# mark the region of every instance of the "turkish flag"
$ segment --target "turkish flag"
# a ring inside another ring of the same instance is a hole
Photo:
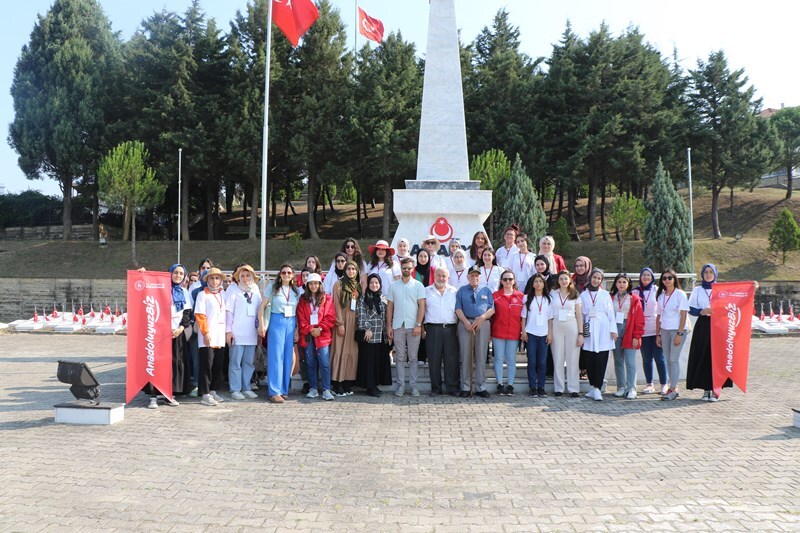
[[[358,8],[359,20],[359,32],[366,38],[379,43],[383,41],[384,26],[381,20],[369,16],[361,7]]]
[[[168,272],[150,272],[128,271],[127,276],[128,313],[130,318],[127,333],[126,402],[130,402],[133,397],[149,382],[165,396],[173,398],[172,379],[171,276]]]
[[[272,19],[289,41],[293,47],[297,46],[300,38],[313,24],[319,18],[319,13],[316,7],[311,0],[273,0],[273,8]]]
[[[754,304],[755,287],[752,281],[743,282],[717,282],[712,287],[711,310],[711,338],[712,378],[714,392],[719,396],[723,384],[728,378],[746,393],[749,361],[751,334],[751,324],[750,317]]]

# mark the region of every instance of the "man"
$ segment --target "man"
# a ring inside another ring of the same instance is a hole
[[[468,284],[468,270],[466,260],[466,255],[464,251],[459,249],[454,252],[448,260],[449,280],[450,284],[457,289]]]
[[[405,362],[409,363],[410,376],[409,381],[412,396],[419,396],[417,383],[418,379],[418,353],[422,330],[422,322],[425,315],[425,287],[413,277],[414,269],[414,261],[410,258],[404,258],[401,262],[401,279],[393,282],[387,296],[388,302],[386,315],[388,339],[394,342],[397,383],[396,396],[400,397],[404,395],[405,389]]]
[[[431,267],[435,270],[442,266],[446,267],[445,257],[439,254],[440,248],[440,244],[437,237],[431,234],[429,234],[423,243],[423,248],[429,253]]]
[[[455,312],[459,322],[457,329],[461,368],[461,398],[469,396],[473,385],[477,395],[487,399],[490,395],[485,386],[485,376],[486,360],[490,335],[490,326],[489,319],[494,315],[494,302],[491,290],[487,286],[480,287],[481,269],[473,265],[468,272],[469,285],[459,288],[456,294],[456,308]],[[470,383],[470,375],[471,371],[470,360],[474,366],[474,383]],[[471,351],[474,336],[474,349]]]
[[[443,393],[442,382],[442,363],[444,363],[444,375],[446,391],[452,396],[459,396],[459,364],[457,347],[456,326],[458,322],[455,312],[456,297],[457,289],[448,284],[449,272],[447,268],[441,267],[435,270],[434,279],[434,284],[426,288],[425,317],[425,337],[429,367],[431,390],[430,396],[436,396]]]

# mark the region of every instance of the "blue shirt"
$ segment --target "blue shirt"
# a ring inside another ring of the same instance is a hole
[[[471,286],[466,285],[459,288],[456,294],[456,310],[462,310],[465,317],[471,320],[476,318],[494,307],[494,301],[491,289],[487,286],[479,287],[473,290]]]

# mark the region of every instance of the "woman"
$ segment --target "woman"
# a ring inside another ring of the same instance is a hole
[[[655,392],[653,381],[653,365],[654,361],[658,372],[662,395],[668,391],[666,364],[662,348],[656,345],[656,327],[657,303],[654,271],[646,267],[641,270],[639,277],[640,285],[634,290],[641,299],[645,321],[640,350],[646,381],[646,385],[642,392],[644,394],[651,394]]]
[[[435,272],[430,263],[430,256],[427,250],[423,249],[420,249],[417,254],[415,262],[415,268],[414,275],[416,280],[420,282],[426,287],[434,283],[434,274]],[[384,286],[384,295],[388,294],[388,287]]]
[[[490,248],[484,249],[477,265],[480,267],[481,275],[479,287],[488,286],[493,293],[500,289],[500,278],[505,269],[498,265],[494,251]]]
[[[268,398],[271,403],[282,404],[288,397],[294,359],[294,345],[298,340],[296,313],[300,293],[294,283],[294,270],[290,264],[284,262],[279,269],[279,276],[274,282],[269,293],[264,296],[259,312],[259,335],[263,337],[268,330],[267,347],[267,376]]]
[[[333,265],[333,269],[329,270],[323,282],[323,289],[326,294],[332,294],[334,284],[344,276],[344,269],[347,262],[347,254],[340,252],[335,255]]]
[[[354,261],[348,261],[345,267],[344,275],[334,286],[332,297],[335,306],[336,326],[336,334],[333,339],[331,351],[331,369],[333,393],[338,396],[352,395],[352,385],[356,378],[358,357],[358,346],[355,339],[357,302],[362,293],[362,287],[358,267]]]
[[[461,244],[458,238],[452,238],[450,241],[448,248],[448,255],[451,257],[458,250],[462,250]]]
[[[468,270],[466,256],[465,252],[460,249],[454,252],[448,260],[447,264],[449,272],[449,284],[457,288],[457,289],[461,287],[469,284],[468,277]]]
[[[566,270],[566,265],[563,259],[560,255],[554,253],[555,242],[552,236],[543,236],[539,242],[539,255],[543,255],[548,258],[548,263],[554,272],[559,272],[562,270]]]
[[[641,338],[644,331],[644,315],[640,298],[637,294],[630,292],[631,280],[625,273],[620,273],[615,277],[611,293],[617,328],[617,338],[614,349],[614,360],[617,390],[613,396],[618,397],[624,396],[628,399],[636,399],[636,351],[641,345]]]
[[[527,235],[524,233],[518,233],[516,240],[516,246],[518,251],[510,256],[506,262],[505,267],[514,273],[518,287],[526,288],[528,280],[536,272],[534,264],[535,255],[529,252],[528,248]]]
[[[503,235],[504,245],[496,250],[496,255],[498,264],[503,267],[508,268],[507,261],[510,256],[518,252],[518,249],[515,242],[518,234],[519,234],[519,228],[516,224],[512,224],[505,229]]]
[[[468,268],[478,263],[482,256],[483,250],[489,246],[489,240],[487,235],[484,231],[479,231],[474,234],[469,250]]]
[[[334,399],[331,388],[330,345],[332,341],[332,330],[335,326],[336,317],[332,297],[324,293],[321,288],[321,276],[316,273],[310,273],[306,281],[305,291],[301,295],[297,310],[297,321],[299,333],[299,344],[304,351],[310,387],[306,397],[312,399],[319,397],[321,388],[323,400],[329,401]]]
[[[662,400],[671,401],[676,399],[680,395],[677,388],[680,369],[680,354],[684,343],[688,324],[687,317],[689,306],[685,292],[681,290],[680,282],[675,271],[667,268],[661,275],[657,292],[656,343],[663,349],[668,367],[668,371],[670,387],[662,397]]]
[[[396,254],[393,258],[393,262],[399,265],[401,260],[406,257],[410,257],[414,258],[410,255],[410,241],[406,238],[400,238],[397,242],[397,250]]]
[[[582,308],[579,296],[568,271],[562,270],[557,276],[558,289],[549,293],[553,319],[552,324],[552,342],[550,346],[552,352],[554,367],[553,381],[556,396],[560,396],[564,393],[565,371],[566,364],[566,389],[574,399],[578,397],[580,388],[580,381],[578,364],[580,351],[584,341],[583,332],[583,319]]]
[[[592,268],[592,262],[587,256],[578,256],[575,261],[574,266],[574,272],[572,277],[575,288],[579,294],[583,292],[589,284]]]
[[[689,298],[689,314],[697,317],[689,352],[686,380],[686,388],[690,390],[697,389],[705,390],[701,401],[716,402],[720,397],[713,389],[710,331],[711,300],[713,284],[717,281],[718,272],[716,266],[710,263],[703,265],[701,272],[701,285],[694,288]],[[728,378],[721,387],[732,387],[732,381]]]
[[[531,289],[525,296],[524,304],[521,315],[521,339],[526,345],[528,368],[528,380],[531,397],[546,397],[544,388],[546,375],[548,348],[552,341],[553,335],[553,319],[551,299],[545,279],[539,274],[535,274],[531,279]]]
[[[316,273],[320,275],[323,280],[325,276],[323,274],[321,264],[319,258],[315,255],[308,255],[306,258],[303,269],[301,271],[296,277],[295,282],[296,286],[303,287],[304,281],[301,276],[306,271],[310,273]]]
[[[360,280],[364,281],[363,277],[367,269],[367,263],[364,259],[363,254],[358,242],[353,238],[346,238],[342,244],[339,253],[344,253],[346,257],[347,261],[354,261],[359,269]],[[335,270],[335,257],[328,272]],[[333,280],[334,283],[338,280]]]
[[[391,366],[386,331],[386,309],[387,301],[381,288],[382,278],[376,274],[370,274],[368,278],[366,291],[357,304],[357,335],[359,348],[356,384],[365,388],[369,396],[379,397],[382,393],[378,385],[392,385]]]
[[[256,347],[258,343],[258,331],[255,320],[262,299],[257,282],[259,278],[249,264],[243,264],[237,268],[232,277],[234,282],[226,293],[226,342],[229,347],[229,353],[228,380],[232,399],[236,400],[253,399],[258,396],[252,391],[251,381],[254,371],[254,359]]]
[[[548,258],[543,255],[537,255],[534,260],[534,266],[535,272],[539,274],[544,278],[549,290],[556,290],[558,287],[556,277],[552,275]],[[532,279],[531,277],[526,285],[526,293],[528,292],[530,283]]]
[[[497,394],[511,396],[514,392],[514,382],[517,364],[517,353],[521,336],[522,326],[521,318],[523,311],[523,303],[524,295],[518,290],[513,273],[509,271],[504,271],[501,277],[502,288],[493,293],[495,314],[491,317],[491,333],[494,358],[494,366],[497,382]],[[507,368],[507,378],[505,386],[503,382],[503,368],[504,360]]]
[[[225,297],[222,291],[224,275],[220,269],[213,267],[207,270],[203,278],[206,287],[198,293],[195,302],[195,319],[198,327],[199,365],[198,391],[201,397],[201,405],[214,406],[225,400],[215,392],[223,385],[224,359],[223,349],[226,339],[226,312]]]
[[[381,277],[383,294],[386,295],[391,285],[395,280],[400,279],[401,274],[399,264],[393,261],[394,251],[385,240],[380,240],[374,245],[370,245],[369,252],[372,257],[367,269],[367,275],[375,273]]]
[[[584,342],[583,347],[587,354],[588,362],[588,373],[591,389],[586,396],[597,401],[603,401],[602,394],[600,390],[603,385],[609,355],[609,351],[613,349],[617,338],[617,329],[615,325],[615,316],[610,295],[602,286],[605,272],[595,267],[591,273],[589,285],[580,296],[584,322],[583,327]]]

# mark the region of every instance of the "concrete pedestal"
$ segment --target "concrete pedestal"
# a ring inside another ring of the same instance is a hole
[[[91,425],[110,425],[120,421],[124,420],[124,404],[118,403],[110,403],[102,402],[98,404],[91,404],[84,401],[76,401],[55,405],[55,423]]]
[[[797,428],[800,428],[800,409],[793,409],[793,426]]]

